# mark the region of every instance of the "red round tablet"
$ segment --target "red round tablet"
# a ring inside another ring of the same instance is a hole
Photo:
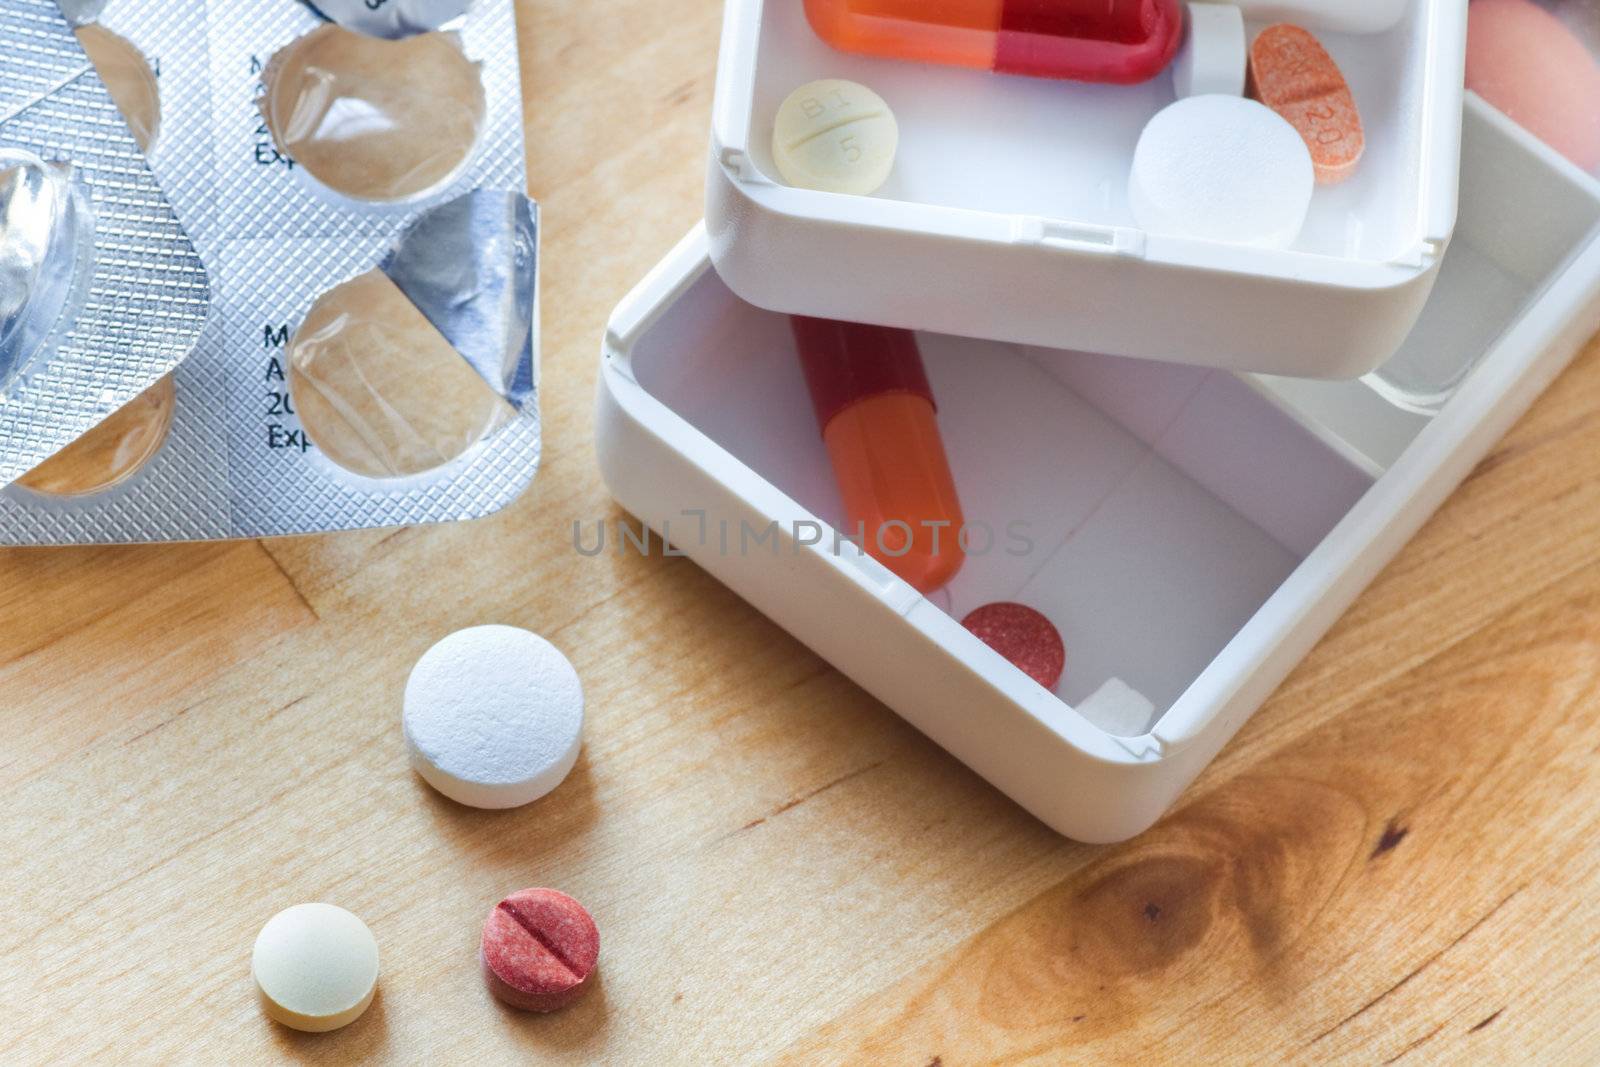
[[[1053,689],[1061,678],[1065,664],[1065,649],[1059,632],[1046,616],[1034,609],[1018,603],[1000,602],[980,607],[966,616],[962,624],[989,646],[1045,688]]]
[[[549,1012],[565,1006],[581,993],[598,960],[599,934],[591,915],[575,899],[550,888],[530,888],[507,897],[492,909],[482,929],[481,960],[486,982],[495,996],[509,1005],[528,1011]]]

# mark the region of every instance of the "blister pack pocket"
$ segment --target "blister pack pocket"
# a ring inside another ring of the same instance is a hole
[[[97,0],[80,7],[64,0],[81,26],[126,42],[158,73],[160,108],[150,160],[211,273],[216,311],[191,358],[171,380],[171,415],[163,442],[133,471],[105,484],[106,463],[93,459],[93,478],[62,469],[50,492],[23,483],[0,495],[0,544],[139,542],[269,536],[470,519],[506,506],[530,484],[538,464],[538,210],[526,196],[516,36],[511,0],[424,0],[373,5],[271,0],[216,0],[199,19],[193,6],[162,0]],[[149,403],[126,429],[140,447],[160,420]],[[64,494],[62,483],[91,490]]]
[[[0,176],[0,486],[7,485],[77,439],[153,385],[191,353],[207,319],[210,287],[200,258],[102,80],[53,0],[0,0]]]

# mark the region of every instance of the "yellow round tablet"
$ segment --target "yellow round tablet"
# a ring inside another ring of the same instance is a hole
[[[75,29],[78,39],[126,121],[140,149],[148,153],[158,139],[161,121],[160,88],[154,71],[142,52],[128,40],[96,23],[90,23]]]
[[[402,200],[426,193],[448,181],[469,158],[477,142],[487,108],[479,65],[468,59],[453,33],[431,32],[393,41],[368,36],[328,23],[295,41],[273,57],[264,76],[266,87],[260,109],[280,149],[320,182],[339,193],[370,201]]]
[[[346,909],[322,902],[293,906],[275,915],[261,930],[253,948],[251,970],[265,1012],[270,1018],[294,1029],[309,1032],[327,1032],[350,1024],[366,1010],[374,997],[379,969],[378,943],[364,922]]]
[[[36,492],[56,496],[83,496],[108,490],[134,474],[159,452],[170,431],[176,403],[175,384],[169,374],[61,451],[17,480],[17,484]]]
[[[779,107],[774,127],[772,154],[783,180],[792,186],[823,191],[867,195],[879,190],[892,172],[898,145],[898,125],[884,98],[865,86],[841,79],[827,79],[803,85],[788,96]]]
[[[333,288],[316,301],[290,343],[289,382],[293,406],[312,443],[336,464],[361,476],[384,479],[423,473],[448,463],[509,421],[516,414],[510,404],[486,382],[385,274],[375,269]]]

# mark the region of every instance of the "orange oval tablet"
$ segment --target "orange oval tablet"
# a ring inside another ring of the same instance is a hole
[[[1250,47],[1248,93],[1281,115],[1299,132],[1309,148],[1319,184],[1334,184],[1346,180],[1354,171],[1364,151],[1364,132],[1360,115],[1348,83],[1330,55],[1312,34],[1297,26],[1282,23],[1263,30]]]

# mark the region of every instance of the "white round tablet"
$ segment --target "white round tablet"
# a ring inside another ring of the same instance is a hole
[[[789,185],[814,190],[864,195],[877,191],[891,174],[898,146],[898,129],[895,117],[882,97],[864,85],[840,79],[826,79],[805,84],[792,92],[780,105],[774,126],[772,155],[782,177]]]
[[[1231,4],[1213,3],[1189,3],[1187,7],[1187,20],[1183,43],[1171,66],[1175,91],[1178,98],[1209,94],[1244,95],[1248,62],[1248,41],[1242,14],[1239,8]]]
[[[1229,95],[1203,95],[1181,100],[1160,111],[1145,128],[1135,150],[1129,185],[1130,207],[1139,226],[1153,233],[1238,244],[1283,248],[1293,244],[1303,226],[1314,191],[1315,177],[1310,153],[1299,133],[1283,117],[1256,101]]]
[[[273,1019],[294,1029],[309,1032],[330,1032],[354,1021],[369,1007],[375,992],[379,966],[378,944],[363,920],[344,909],[324,902],[293,906],[275,915],[259,932],[252,954],[252,972],[265,1012]]]
[[[577,672],[559,650],[538,635],[512,626],[488,625],[461,630],[436,643],[414,666],[404,691],[403,726],[412,766],[424,780],[447,797],[474,808],[513,808],[539,799],[560,784],[574,766],[581,746],[583,695]]]

